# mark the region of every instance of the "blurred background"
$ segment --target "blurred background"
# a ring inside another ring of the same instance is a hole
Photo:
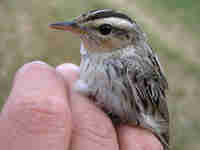
[[[195,150],[200,150],[200,72],[200,45],[199,41],[200,37],[200,1],[194,0],[147,0],[103,0],[99,1],[89,0],[85,1],[79,0],[19,0],[0,0],[0,108],[9,94],[14,75],[18,68],[24,64],[34,60],[39,60],[44,61],[54,66],[67,62],[79,64],[80,59],[79,50],[79,45],[80,41],[76,37],[69,33],[57,31],[53,31],[48,28],[48,24],[58,21],[70,20],[72,18],[92,9],[105,8],[111,8],[122,11],[134,18],[142,27],[149,37],[149,41],[159,56],[168,78],[170,88],[168,92],[168,100],[171,119],[171,141],[174,150],[186,150],[190,149]]]

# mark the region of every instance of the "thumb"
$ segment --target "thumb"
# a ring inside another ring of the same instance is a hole
[[[65,150],[69,143],[71,132],[71,113],[67,101],[66,89],[61,77],[58,75],[54,69],[43,63],[34,62],[34,63],[27,64],[20,69],[16,75],[11,93],[0,115],[0,145],[1,149],[10,150],[18,149],[23,150],[54,150],[56,149],[61,150]]]

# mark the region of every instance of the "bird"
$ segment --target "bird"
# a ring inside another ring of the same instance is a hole
[[[50,28],[59,30],[70,31],[81,39],[81,44],[80,51],[81,55],[80,72],[80,79],[74,84],[74,90],[86,96],[91,97],[91,101],[105,112],[116,126],[121,124],[137,126],[148,130],[154,134],[159,140],[163,146],[164,150],[170,150],[169,137],[169,115],[166,92],[168,88],[168,83],[162,67],[160,63],[157,55],[150,45],[146,33],[141,28],[139,24],[127,15],[121,12],[111,9],[100,9],[96,10],[92,10],[82,14],[71,21],[67,22],[57,22],[49,25]]]

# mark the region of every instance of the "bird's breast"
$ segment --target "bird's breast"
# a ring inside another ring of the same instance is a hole
[[[88,94],[91,95],[95,96],[97,103],[102,105],[103,109],[111,113],[116,115],[119,118],[124,120],[128,120],[129,116],[129,114],[133,114],[134,109],[131,107],[134,107],[130,104],[132,96],[131,88],[128,81],[127,74],[127,68],[126,63],[121,62],[121,60],[117,59],[107,59],[97,60],[88,58],[84,58],[81,63],[81,67],[80,80],[82,80],[87,84],[89,89],[88,91],[96,91],[93,93]]]

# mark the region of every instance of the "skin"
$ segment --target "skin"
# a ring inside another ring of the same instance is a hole
[[[82,96],[77,93],[73,92],[72,87],[74,83],[79,77],[79,68],[72,64],[64,64],[57,67],[56,69],[42,62],[33,62],[23,66],[15,75],[10,94],[0,114],[0,148],[6,150],[59,150],[80,150],[84,149],[91,150],[103,150],[107,149],[112,150],[162,150],[162,147],[159,141],[153,134],[146,130],[137,127],[121,126],[116,129],[112,126],[110,119],[86,97]]]

